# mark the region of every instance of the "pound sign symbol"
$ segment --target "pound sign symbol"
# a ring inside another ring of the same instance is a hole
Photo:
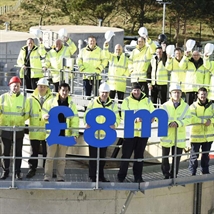
[[[67,124],[65,123],[60,123],[58,119],[58,116],[60,113],[64,115],[65,118],[74,116],[74,115],[73,111],[69,108],[65,106],[55,106],[57,107],[53,107],[49,112],[49,118],[48,120],[49,124],[46,124],[46,130],[50,130],[51,131],[49,136],[48,136],[46,140],[49,146],[53,145],[54,144],[59,144],[65,146],[72,146],[77,143],[76,142],[73,136],[68,137],[64,136],[59,136],[61,130],[63,130],[67,129]]]

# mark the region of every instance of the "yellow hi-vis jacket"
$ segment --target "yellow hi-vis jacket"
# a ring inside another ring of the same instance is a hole
[[[128,66],[128,59],[123,52],[122,55],[121,53],[119,61],[116,54],[113,54],[109,52],[107,52],[106,55],[109,60],[108,79],[108,83],[110,87],[111,90],[117,90],[115,91],[125,92],[126,90],[126,77],[130,76],[129,75]]]
[[[42,67],[42,63],[41,58],[45,57],[46,53],[46,52],[45,48],[43,44],[40,44],[40,46],[34,46],[30,54],[30,58],[29,56],[30,62],[31,74],[31,78],[40,78],[44,76],[43,74]],[[25,65],[25,59],[27,55],[26,55],[28,51],[28,46],[23,46],[20,51],[17,61],[17,65],[21,67]],[[22,67],[20,70],[20,75],[19,73],[20,78],[23,78],[24,76],[24,70]]]
[[[210,73],[210,87],[205,86],[207,87],[205,88],[208,88],[208,98],[212,100],[214,100],[214,61],[210,61],[209,57],[204,56],[206,57],[203,58],[204,62],[204,66]]]
[[[146,42],[145,46],[141,49],[140,50],[138,44],[135,49],[131,52],[129,59],[129,63],[128,67],[130,72],[131,72],[131,82],[148,82],[146,81],[147,75],[147,70],[150,64],[151,58],[152,60],[152,55],[155,53],[156,47],[155,43],[150,39],[149,38]]]
[[[77,49],[77,47],[73,41],[69,38],[67,42],[65,43],[68,45],[71,57],[76,51]]]
[[[36,88],[31,96],[31,97],[28,98],[30,106],[29,122],[29,126],[31,127],[33,126],[40,127],[44,127],[44,129],[29,129],[29,139],[32,140],[45,140],[46,137],[45,122],[42,118],[42,106],[40,103],[40,99],[38,91],[38,89]],[[43,105],[49,100],[53,97],[49,88],[46,94]]]
[[[79,69],[80,72],[89,73],[88,75],[86,74],[83,75],[83,79],[90,79],[92,78],[91,75],[96,73],[99,74],[104,70],[107,65],[108,61],[108,60],[105,56],[105,51],[103,51],[100,47],[96,46],[95,47],[92,51],[89,47],[89,46],[84,47],[86,48],[81,49],[77,59],[77,62]],[[98,78],[101,79],[101,77]]]
[[[212,101],[208,100],[206,104],[204,105],[201,104],[199,100],[195,101],[190,107],[190,109],[192,117],[192,122],[193,126],[191,126],[190,135],[190,142],[195,143],[201,143],[212,142],[214,139],[214,132],[213,128],[214,120],[214,105]],[[206,123],[209,118],[211,122],[212,123],[208,126],[203,125]],[[196,124],[198,125],[193,125]]]
[[[154,84],[161,85],[166,85],[168,84],[167,80],[168,82],[168,72],[164,65],[162,60],[157,63],[156,61],[156,59],[157,61],[156,56],[151,59],[151,66],[152,70],[151,73],[152,81],[152,85],[156,85]]]
[[[29,106],[29,102],[25,96],[24,96],[20,93],[19,95],[8,92],[9,93],[5,93],[0,96],[0,125],[3,126],[25,126],[25,122],[29,117],[29,110],[30,110]],[[2,130],[8,131],[12,131],[11,129],[7,128],[2,128]],[[25,129],[20,129],[20,131],[23,130]]]
[[[169,120],[168,119],[168,124],[172,123],[170,122],[175,122],[178,124],[178,128],[170,127],[168,127],[168,136],[160,138],[160,145],[168,148],[177,145],[178,148],[185,148],[186,146],[186,131],[185,126],[191,124],[191,115],[189,107],[189,105],[181,99],[180,100],[180,104],[176,109],[174,106],[172,99],[170,99],[170,100],[164,103],[161,107],[163,109],[167,112]],[[177,143],[175,143],[176,131],[177,129]]]
[[[182,84],[183,83],[185,82],[185,77],[186,75],[185,70],[180,68],[179,64],[180,62],[175,58],[168,58],[166,62],[165,68],[170,72],[170,81],[173,82],[169,84],[171,85],[172,84],[178,83],[176,84],[181,84],[181,89],[182,89],[183,92],[184,90],[185,84]]]
[[[79,126],[79,118],[77,109],[75,103],[72,101],[71,96],[68,96],[68,107],[73,111],[74,115],[74,116],[67,118],[66,119],[67,128],[65,131],[65,136],[74,136],[78,137],[79,133],[79,130],[75,129],[68,129],[71,128],[78,128]],[[43,104],[42,110],[42,114],[43,116],[49,112],[51,108],[56,107],[54,106],[59,106],[58,103],[59,98],[59,94],[57,94],[57,95]],[[50,130],[47,130],[46,134],[47,132],[46,139],[49,135],[50,133]],[[47,120],[46,123],[48,123]],[[56,116],[58,117],[57,114]]]
[[[101,98],[97,97],[93,100],[91,100],[84,115],[84,123],[86,124],[85,118],[87,113],[92,109],[100,108],[104,108],[109,109],[113,111],[116,117],[116,123],[111,125],[115,125],[115,127],[118,127],[120,123],[120,118],[118,109],[117,104],[118,103],[114,102],[109,98],[107,99],[106,103],[102,104],[100,99]],[[99,134],[97,130],[95,133],[95,137],[98,139],[104,139],[106,134],[105,133],[103,130],[100,130]],[[106,120],[104,116],[99,116],[96,118],[96,122],[100,124],[104,123],[105,121]]]
[[[147,110],[151,113],[155,110],[154,106],[151,100],[147,98],[145,94],[142,92],[140,100],[135,99],[132,94],[123,100],[121,107],[122,113],[122,117],[125,121],[125,111],[128,110],[134,110],[135,112],[139,110]],[[132,125],[134,125],[134,129],[139,129],[135,131],[134,132],[134,137],[141,137],[141,132],[142,122],[137,122]],[[151,122],[152,124],[152,119],[154,118],[151,118]]]
[[[185,86],[184,92],[197,92],[199,88],[203,86],[203,84],[207,84],[207,86],[210,82],[210,74],[208,70],[204,67],[202,58],[198,59],[201,60],[202,60],[201,66],[197,68],[195,66],[191,59],[184,55],[180,63],[179,64],[181,68],[182,69],[186,70],[185,84],[184,88]]]
[[[63,63],[63,58],[70,58],[71,56],[70,47],[65,46],[63,45],[60,51],[57,52],[55,49],[51,49],[47,54],[45,61],[45,67],[50,68],[51,70],[51,74],[53,82],[55,83],[60,81],[60,70],[62,70],[64,68]]]

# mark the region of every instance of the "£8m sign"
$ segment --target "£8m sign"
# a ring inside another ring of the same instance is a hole
[[[117,135],[116,130],[110,128],[110,126],[115,124],[116,120],[116,117],[113,111],[103,108],[98,108],[90,110],[87,114],[85,118],[86,124],[88,124],[90,128],[86,129],[84,132],[84,139],[86,142],[88,144],[95,147],[106,147],[112,145],[116,141]],[[158,137],[167,136],[168,128],[168,115],[166,111],[162,109],[156,109],[151,113],[147,110],[140,110],[136,112],[132,110],[125,111],[124,132],[124,138],[134,138],[134,122],[136,118],[142,118],[141,137],[151,137],[151,121],[154,117],[158,119]],[[55,144],[60,144],[66,146],[71,146],[76,143],[74,137],[70,136],[71,137],[63,136],[59,136],[60,130],[67,129],[67,123],[59,123],[58,118],[58,114],[64,114],[65,117],[70,117],[75,116],[73,112],[70,108],[63,106],[58,106],[53,108],[49,111],[49,115],[48,124],[46,124],[46,130],[50,130],[50,134],[46,140],[49,146]],[[104,123],[97,123],[96,119],[98,116],[102,116],[106,119]],[[105,134],[103,138],[100,137],[100,133],[102,130]]]

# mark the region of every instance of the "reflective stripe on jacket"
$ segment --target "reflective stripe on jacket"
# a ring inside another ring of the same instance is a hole
[[[168,84],[167,80],[168,82],[168,72],[165,67],[162,60],[157,63],[157,61],[156,57],[154,57],[151,59],[152,75],[151,73],[152,81],[152,85],[158,84],[159,85],[166,85]]]
[[[43,44],[42,44],[38,47],[39,46],[34,46],[30,54],[30,60],[31,74],[31,78],[40,78],[44,76],[43,73],[42,69],[42,65],[41,58],[44,57],[45,57],[46,52]],[[26,63],[25,61],[26,55],[28,48],[27,46],[23,46],[21,49],[17,60],[17,64],[21,67]],[[20,70],[20,78],[23,78],[24,76],[24,70],[22,67]]]
[[[209,57],[204,57],[203,60],[204,58],[203,63],[204,61],[204,66],[210,73],[210,87],[205,87],[208,88],[208,98],[212,100],[214,100],[214,61],[210,61]]]
[[[0,115],[1,113],[0,120],[1,121],[0,124],[2,126],[25,126],[25,122],[29,117],[29,102],[26,98],[26,97],[21,94],[18,95],[18,96],[15,94],[11,94],[8,92],[9,93],[2,94],[0,97],[0,104],[1,102],[0,111]],[[10,131],[9,129],[5,128],[1,129]]]
[[[169,118],[168,123],[169,125],[171,122],[175,122],[178,124],[178,128],[170,127],[168,127],[168,136],[160,138],[160,145],[164,147],[170,147],[175,146],[176,128],[177,130],[177,144],[176,144],[178,148],[185,148],[186,144],[186,130],[185,126],[191,124],[191,115],[189,107],[189,105],[181,99],[180,101],[180,105],[176,108],[175,109],[174,105],[171,98],[170,100],[164,103],[161,107],[163,109],[167,112]]]
[[[184,55],[180,63],[179,64],[181,68],[182,69],[186,70],[185,84],[185,88],[184,92],[197,92],[199,88],[203,86],[203,84],[207,84],[207,86],[210,82],[210,75],[208,71],[204,66],[202,62],[202,64],[197,70],[193,62],[191,62],[189,58],[185,56]]]
[[[63,45],[60,51],[57,52],[55,49],[51,49],[47,54],[45,62],[45,67],[52,69],[51,72],[52,79],[54,83],[59,82],[60,80],[60,70],[64,68],[63,65],[63,58],[69,58],[71,57],[69,47],[67,47]]]
[[[117,55],[113,54],[108,52],[107,55],[109,60],[108,79],[108,83],[110,87],[111,90],[117,90],[115,91],[125,92],[126,90],[126,77],[130,76],[129,75],[128,66],[128,58],[124,55],[126,54],[122,53],[119,60],[118,61]]]
[[[77,62],[79,69],[79,71],[89,73],[89,75],[83,75],[83,79],[89,79],[92,78],[88,76],[95,74],[94,73],[100,74],[103,71],[107,65],[108,61],[103,50],[100,47],[96,46],[92,51],[87,45],[85,48],[81,49],[81,50],[78,56]],[[101,79],[101,77],[98,78]]]
[[[29,99],[30,109],[29,126],[45,127],[45,122],[42,118],[42,105],[41,107],[39,96],[38,89],[35,89],[31,97],[27,98]],[[45,140],[46,136],[46,130],[44,129],[29,129],[29,139],[32,140]],[[49,88],[45,96],[45,99],[43,105],[47,102],[53,97]]]
[[[125,121],[125,111],[128,110],[134,110],[136,113],[136,111],[144,109],[149,111],[151,114],[155,109],[152,102],[148,99],[144,93],[142,93],[141,98],[142,99],[138,100],[134,99],[132,94],[128,97],[124,99],[121,106],[122,113],[122,117]],[[138,122],[133,124],[134,125],[134,129],[139,129],[135,131],[134,132],[134,137],[141,137],[141,132],[142,122]]]
[[[147,70],[148,68],[153,54],[155,53],[156,47],[155,43],[150,39],[148,39],[145,46],[141,49],[139,49],[138,45],[131,53],[129,59],[129,63],[128,67],[130,72],[132,72],[131,75],[131,82],[146,82],[147,74]]]
[[[191,116],[192,114],[192,120],[193,126],[191,127],[190,136],[190,142],[196,143],[200,143],[211,142],[214,140],[214,132],[213,128],[214,118],[214,103],[213,105],[212,101],[208,101],[205,105],[201,105],[199,99],[190,106]],[[211,120],[211,124],[208,126],[206,126],[204,125],[209,118]],[[194,125],[194,124],[198,124],[199,125]]]
[[[167,59],[165,67],[169,72],[170,70],[170,81],[173,82],[169,84],[173,84],[178,83],[176,84],[181,84],[181,86],[182,91],[184,90],[185,86],[186,85],[181,83],[184,83],[185,82],[185,78],[186,74],[184,69],[181,69],[179,65],[179,61],[175,58],[169,58],[171,59]]]

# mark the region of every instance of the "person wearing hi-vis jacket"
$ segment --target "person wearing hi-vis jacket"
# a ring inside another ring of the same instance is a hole
[[[181,86],[176,84],[172,84],[174,85],[171,85],[169,90],[170,94],[170,99],[161,106],[161,108],[165,110],[167,112],[169,120],[168,123],[168,135],[165,137],[161,137],[160,142],[161,147],[162,145],[162,156],[168,156],[171,149],[171,154],[174,155],[175,153],[178,155],[175,159],[173,155],[171,168],[170,170],[169,158],[167,157],[163,157],[162,162],[161,168],[165,179],[174,178],[174,174],[175,174],[176,178],[179,170],[179,165],[183,149],[186,147],[186,132],[185,127],[190,124],[191,124],[191,116],[189,108],[189,105],[185,102],[181,98],[182,93]],[[174,173],[174,163],[176,167],[176,172]]]
[[[86,125],[86,129],[90,129],[91,128],[89,124],[87,124],[85,118],[88,112],[89,112],[90,115],[90,110],[99,108],[103,108],[112,110],[116,117],[116,121],[115,124],[111,125],[109,128],[114,129],[118,126],[120,122],[120,118],[117,105],[115,102],[113,102],[109,96],[110,88],[108,84],[104,82],[100,85],[99,90],[99,96],[97,97],[93,100],[91,100],[87,107],[87,109],[84,116],[84,122]],[[96,160],[89,160],[89,177],[92,182],[96,182],[96,173],[97,167]],[[100,161],[99,168],[99,181],[102,182],[109,182],[109,180],[104,177],[104,171],[105,161]],[[89,157],[92,158],[97,158],[97,148],[93,146],[89,145]],[[95,134],[95,138],[100,139],[101,139],[105,138],[106,134],[103,130],[100,130],[100,132],[96,131]],[[100,148],[100,158],[104,158],[106,157],[107,147],[104,147]],[[98,116],[97,118],[96,116],[96,121],[101,124],[105,122],[106,118],[102,116]]]
[[[91,94],[94,82],[93,81],[93,75],[98,74],[99,74],[104,70],[107,65],[108,61],[105,57],[104,52],[101,48],[97,46],[96,42],[96,38],[93,36],[89,36],[88,40],[88,44],[85,48],[81,49],[77,59],[77,62],[79,69],[80,72],[88,73],[88,75],[86,74],[83,75],[83,85],[86,97],[87,96],[91,96]],[[99,75],[96,80],[100,84],[101,77]],[[97,89],[100,86],[96,85]],[[94,93],[95,93],[96,96],[96,90]]]
[[[203,152],[207,152],[202,154],[201,155],[201,173],[204,174],[209,174],[209,153],[211,146],[212,143],[214,139],[213,129],[214,117],[214,105],[212,101],[207,99],[207,95],[208,95],[207,89],[203,87],[202,87],[198,90],[198,94],[197,97],[198,97],[197,101],[193,103],[190,107],[190,109],[192,117],[192,121],[193,125],[190,132],[191,152],[190,151],[189,169],[190,171],[193,176],[197,174],[198,160],[199,154],[194,154],[198,152],[199,152],[200,146],[202,151]]]
[[[149,137],[141,137],[141,133],[140,129],[142,125],[142,119],[140,118],[136,118],[134,123],[134,127],[135,129],[139,129],[139,131],[134,131],[134,137],[132,138],[124,138],[123,144],[122,147],[122,159],[129,159],[131,156],[134,151],[134,159],[143,159],[144,157],[144,152],[147,144],[148,138]],[[132,110],[137,111],[143,109],[150,111],[148,112],[152,112],[154,111],[154,107],[152,102],[147,98],[145,93],[141,91],[141,85],[140,85],[136,83],[132,85],[132,91],[129,97],[125,98],[121,106],[122,114],[122,118],[125,119],[125,111],[128,110]],[[134,161],[133,166],[134,182],[138,183],[143,182],[142,174],[143,168],[143,161]],[[121,161],[119,171],[117,175],[118,179],[118,182],[122,182],[124,181],[126,177],[129,164],[129,162],[127,161]],[[152,119],[151,123],[154,120]]]

